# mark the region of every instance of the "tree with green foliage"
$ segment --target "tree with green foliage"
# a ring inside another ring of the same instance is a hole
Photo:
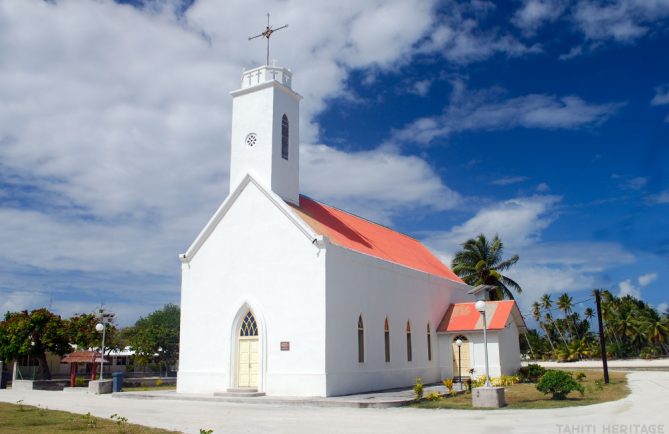
[[[66,321],[67,332],[71,344],[76,345],[80,349],[85,350],[89,348],[99,348],[101,345],[102,334],[95,329],[96,325],[101,321],[101,315],[104,314],[113,320],[113,314],[108,314],[101,310],[98,314],[92,313],[80,314],[76,314]],[[116,325],[108,320],[105,333],[105,351],[107,354],[114,349],[119,347],[119,340]]]
[[[66,323],[57,315],[44,308],[31,311],[11,312],[6,313],[4,319],[0,324],[0,359],[7,360],[15,360],[19,358],[28,356],[36,358],[39,364],[40,378],[45,379],[52,379],[46,357],[47,352],[63,356],[71,351]]]
[[[507,298],[513,300],[514,296],[511,288],[519,294],[523,291],[519,284],[501,273],[510,268],[518,262],[520,256],[514,255],[508,259],[503,259],[503,243],[496,234],[491,243],[483,233],[477,237],[469,240],[462,244],[463,249],[456,254],[452,262],[452,270],[466,283],[472,286],[489,285],[495,288],[488,293],[491,300],[500,300]]]
[[[141,318],[131,327],[123,331],[129,345],[135,350],[135,361],[140,365],[145,365],[155,361],[169,369],[178,360],[179,346],[180,308],[173,304],[167,304],[162,309],[154,311],[146,317]]]

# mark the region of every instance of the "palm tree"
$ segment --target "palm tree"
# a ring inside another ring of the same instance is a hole
[[[557,304],[558,308],[563,312],[565,320],[571,330],[571,334],[573,339],[575,336],[575,323],[573,328],[569,326],[568,317],[572,311],[573,303],[573,298],[568,295],[567,293],[563,293],[558,299]]]
[[[587,321],[591,321],[594,316],[594,310],[590,307],[589,307],[584,310],[584,317],[585,317]]]
[[[519,256],[515,255],[506,260],[502,260],[503,248],[503,243],[496,234],[491,242],[481,233],[477,238],[471,239],[462,244],[463,249],[456,254],[452,263],[452,270],[468,284],[473,286],[484,285],[492,285],[497,289],[489,293],[490,299],[497,300],[507,298],[513,300],[514,298],[511,288],[520,294],[522,290],[518,283],[501,273],[517,263]]]
[[[545,317],[546,319],[557,331],[565,345],[568,345],[562,333],[559,328],[555,323],[551,314],[550,315],[550,310],[552,307],[552,302],[551,298],[549,294],[544,294],[541,298],[541,307],[546,310]]]
[[[661,318],[656,318],[650,317],[643,320],[642,327],[647,340],[652,344],[664,349],[666,343],[669,338],[669,318],[665,317]]]
[[[541,316],[541,306],[538,302],[534,302],[532,305],[533,312],[533,318],[537,321],[539,325],[543,330],[546,336],[551,347],[553,352],[555,352],[555,347],[548,332],[545,327],[545,325],[541,320],[540,322]]]

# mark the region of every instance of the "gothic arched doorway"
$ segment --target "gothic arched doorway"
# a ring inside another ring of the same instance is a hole
[[[257,388],[260,369],[259,343],[257,322],[252,312],[248,311],[242,321],[239,328],[237,352],[237,387],[244,388]]]

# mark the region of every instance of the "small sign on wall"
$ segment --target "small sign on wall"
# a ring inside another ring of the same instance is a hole
[[[283,351],[290,351],[290,342],[288,341],[283,341],[281,342],[280,343],[280,350]]]

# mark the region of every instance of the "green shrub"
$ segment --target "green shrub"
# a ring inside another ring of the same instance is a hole
[[[159,379],[155,380],[155,383],[154,383],[156,387],[159,387],[163,385],[164,383],[165,382],[161,379]]]
[[[75,387],[85,387],[86,385],[86,381],[84,378],[80,377],[76,377],[75,380]]]
[[[422,399],[424,391],[424,385],[421,377],[416,377],[416,382],[414,386],[413,385],[413,389],[416,399]]]
[[[555,370],[549,370],[544,374],[536,385],[537,390],[546,394],[553,394],[551,399],[558,400],[562,400],[566,398],[568,394],[574,391],[579,391],[582,396],[585,390],[583,386],[574,379],[571,373],[565,371]]]
[[[575,377],[577,381],[581,382],[585,380],[587,377],[585,373],[583,372],[578,372]]]
[[[595,388],[599,391],[602,391],[604,388],[604,382],[602,379],[598,379],[594,381]]]
[[[443,397],[440,393],[436,392],[431,392],[426,395],[425,399],[429,401],[439,401],[443,399]]]
[[[521,382],[530,383],[535,383],[546,373],[546,369],[541,366],[537,364],[528,364],[528,366],[520,368],[518,372],[519,377]]]

